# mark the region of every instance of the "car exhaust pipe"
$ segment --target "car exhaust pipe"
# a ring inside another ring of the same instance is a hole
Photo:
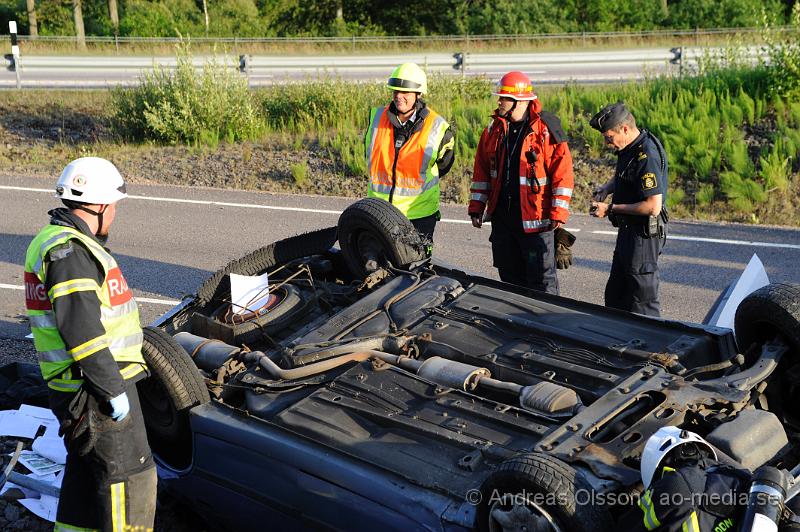
[[[241,350],[241,349],[218,340],[210,339],[185,332],[180,332],[174,335],[174,338],[178,343],[191,357],[200,369],[211,372],[221,367],[230,357]]]
[[[361,362],[374,359],[402,368],[439,385],[464,391],[472,391],[481,387],[518,396],[520,405],[523,409],[550,416],[571,416],[585,407],[574,390],[549,381],[542,381],[529,386],[493,379],[488,369],[435,356],[422,361],[405,356],[367,348],[388,341],[384,338],[375,338],[343,345],[328,349],[326,354],[333,357],[291,369],[283,369],[261,351],[244,352],[239,348],[214,339],[209,339],[181,331],[173,337],[192,357],[198,367],[207,371],[213,371],[222,366],[229,358],[236,356],[243,361],[257,364],[273,378],[283,380],[296,380],[325,372],[350,362]],[[391,340],[396,345],[404,345],[409,341],[409,337]]]

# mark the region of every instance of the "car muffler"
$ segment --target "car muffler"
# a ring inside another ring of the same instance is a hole
[[[240,348],[225,343],[220,340],[210,339],[192,334],[187,332],[180,332],[174,335],[174,338],[178,343],[191,357],[198,368],[209,372],[214,371],[221,367],[231,356],[240,351]]]

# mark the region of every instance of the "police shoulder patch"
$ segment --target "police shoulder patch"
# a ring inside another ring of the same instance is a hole
[[[651,172],[647,172],[642,177],[642,188],[645,190],[656,188],[657,184],[657,180],[655,174]]]
[[[638,155],[638,160],[642,160],[647,159],[647,154],[644,152],[640,152]]]

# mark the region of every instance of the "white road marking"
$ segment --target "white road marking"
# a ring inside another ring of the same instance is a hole
[[[142,297],[133,297],[138,302],[144,303],[161,304],[165,305],[174,306],[181,302],[177,300],[162,299],[158,299]],[[7,289],[24,291],[24,286],[0,283],[0,289]]]
[[[719,239],[699,237],[692,237],[669,234],[667,240],[673,240],[695,242],[714,243],[730,245],[736,245],[760,247],[791,249],[796,249],[800,250],[800,245],[794,244],[775,243],[755,241],[746,241],[723,239]],[[593,234],[610,235],[616,236],[617,231],[592,231]]]
[[[197,200],[151,196],[144,196],[130,195],[129,198],[139,200],[205,205],[214,205],[241,208],[314,213],[338,215],[342,212],[338,210],[314,209],[295,207],[274,206],[246,203],[225,202],[206,200]],[[739,245],[771,248],[796,249],[800,250],[800,245],[794,244],[775,243],[755,241],[746,241],[723,239],[716,239],[675,235],[669,235],[669,239],[696,242],[713,243],[731,245]],[[0,190],[10,190],[36,192],[53,193],[53,189],[46,189],[0,185]],[[444,218],[440,221],[447,223],[471,224],[471,220],[453,219]],[[616,231],[592,231],[592,234],[609,235],[617,235]],[[572,231],[580,231],[580,229],[566,228]]]

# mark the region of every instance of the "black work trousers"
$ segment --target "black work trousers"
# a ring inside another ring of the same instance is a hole
[[[661,226],[662,235],[647,237],[643,235],[643,228],[636,225],[619,226],[610,275],[605,290],[605,306],[651,316],[660,316],[658,260],[666,240],[666,225]]]
[[[74,438],[72,430],[79,424],[63,407],[77,395],[51,391],[51,405],[55,414],[66,428],[64,435],[68,453],[57,513],[55,531],[64,530],[95,529],[106,531],[128,530],[153,531],[156,503],[157,474],[147,440],[141,408],[135,384],[131,383],[125,388],[130,404],[130,412],[123,420],[116,422],[109,417],[106,409],[89,396],[82,415],[93,417],[89,430]],[[77,393],[89,393],[84,390]]]
[[[550,230],[538,233],[525,233],[522,228],[521,215],[514,215],[500,206],[492,213],[490,242],[492,246],[493,264],[497,269],[502,281],[557,295],[559,290],[556,268],[554,233]],[[519,210],[519,206],[512,205],[511,209]]]

